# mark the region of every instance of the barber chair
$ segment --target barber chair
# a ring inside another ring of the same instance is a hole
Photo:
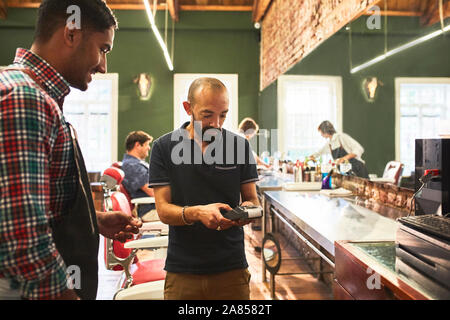
[[[152,222],[150,223],[145,223],[136,239],[129,240],[124,243],[118,241],[105,238],[104,253],[105,261],[105,265],[108,270],[122,270],[124,271],[118,286],[117,291],[114,297],[115,300],[156,300],[163,299],[165,273],[164,269],[166,250],[168,243],[168,226],[159,222]],[[124,176],[123,171],[115,167],[111,167],[105,170],[100,180],[103,186],[105,201],[105,211],[121,211],[131,215],[131,209],[128,201],[125,195],[118,190]],[[153,259],[142,261],[136,258],[136,254],[139,249],[144,249],[151,250],[154,255]]]
[[[370,181],[386,183],[391,183],[397,186],[400,186],[404,166],[405,165],[400,162],[396,161],[389,161],[386,166],[382,177],[377,177],[373,174],[369,175],[370,179]]]
[[[137,217],[138,207],[140,205],[148,204],[152,204],[156,202],[154,197],[146,197],[134,199],[131,199],[131,197],[129,193],[126,189],[124,185],[121,183],[119,185],[119,189],[126,197],[130,205],[133,215]],[[122,167],[122,161],[118,161],[114,163],[113,162],[112,167],[115,168],[121,169]]]

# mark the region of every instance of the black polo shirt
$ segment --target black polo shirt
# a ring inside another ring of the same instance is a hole
[[[203,205],[220,202],[234,207],[240,204],[240,188],[242,184],[258,181],[256,164],[248,141],[243,137],[223,129],[217,140],[210,144],[203,155],[200,146],[189,137],[186,127],[190,122],[186,122],[181,128],[161,137],[154,142],[151,156],[149,186],[156,187],[170,184],[172,203],[179,206],[188,206]],[[242,227],[234,227],[220,231],[208,229],[199,221],[190,226],[169,226],[169,243],[165,269],[169,272],[203,274],[223,272],[248,267],[245,255],[244,244],[244,233]]]

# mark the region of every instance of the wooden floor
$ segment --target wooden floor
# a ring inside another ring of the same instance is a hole
[[[326,300],[333,299],[331,289],[322,282],[318,280],[310,274],[297,274],[293,275],[277,275],[275,278],[276,282],[275,299],[282,300]],[[260,251],[254,248],[261,245],[261,231],[254,231],[249,224],[245,229],[245,240],[246,254],[249,265],[249,270],[252,276],[250,284],[251,296],[251,300],[271,300],[269,284],[270,274],[266,272],[267,283],[262,283],[262,264]],[[99,255],[99,286],[97,300],[112,300],[122,271],[112,271],[106,270],[103,260],[102,240]],[[280,239],[283,257],[282,265],[279,272],[282,273],[297,273],[311,271],[308,265],[302,260],[295,259],[289,260],[291,258],[297,258],[299,254],[282,239]],[[145,251],[140,251],[139,256],[142,261],[153,256]]]
[[[282,300],[328,300],[333,299],[332,290],[322,282],[318,280],[310,274],[297,274],[293,275],[275,275],[275,299]],[[250,284],[251,294],[251,300],[272,300],[269,285],[270,273],[266,270],[266,283],[262,283],[262,267],[261,254],[260,250],[256,250],[255,247],[259,247],[261,243],[261,231],[254,231],[249,224],[245,229],[245,236],[246,254],[249,265],[249,270],[252,275]],[[281,267],[278,273],[301,273],[310,272],[311,268],[302,259],[297,259],[299,256],[296,250],[291,247],[284,239],[279,239],[283,257]]]

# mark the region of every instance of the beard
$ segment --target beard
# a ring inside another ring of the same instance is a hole
[[[200,135],[201,132],[202,142],[209,144],[213,142],[221,136],[222,130],[221,128],[216,128],[211,126],[207,126],[203,127],[200,121],[197,121],[193,113],[192,116],[194,123],[194,129],[197,135]],[[200,123],[200,126],[196,126],[195,123]],[[198,129],[202,128],[200,133]]]

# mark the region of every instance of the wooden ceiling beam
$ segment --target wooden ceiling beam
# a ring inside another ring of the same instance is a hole
[[[179,1],[177,0],[167,0],[167,3],[170,14],[173,20],[177,22],[179,21]]]
[[[6,19],[7,17],[7,5],[5,1],[6,0],[0,0],[0,19]]]
[[[439,1],[437,1],[432,4],[431,4],[424,13],[421,19],[422,24],[426,26],[432,25],[438,22],[440,22],[441,18],[440,14]],[[450,17],[450,2],[448,1],[443,1],[443,19]]]
[[[391,16],[421,16],[422,14],[422,12],[416,11],[403,11],[391,10],[387,10],[385,11],[381,9],[380,14],[382,16],[386,16],[384,15]],[[374,13],[370,12],[365,12],[364,15],[371,15]]]
[[[40,5],[40,3],[32,2],[23,2],[16,0],[6,0],[9,8],[38,8]],[[141,4],[127,4],[123,3],[125,4],[108,4],[109,7],[114,10],[145,10],[145,7],[143,3]],[[158,4],[157,6],[157,10],[165,10],[166,8],[165,4]],[[150,6],[153,10],[153,5],[154,4],[150,3]]]
[[[252,11],[253,7],[249,5],[179,5],[179,0],[173,0],[174,3],[178,3],[178,12],[181,11]],[[38,8],[41,3],[29,2],[23,2],[16,0],[7,0],[8,7],[13,8]],[[145,10],[144,4],[108,4],[109,7],[114,10]],[[157,10],[166,10],[166,5],[164,4],[157,4]],[[154,7],[150,1],[150,7]],[[6,1],[4,0],[0,0],[1,1]]]
[[[252,18],[253,22],[258,22],[262,20],[272,1],[273,0],[255,0],[253,6],[253,10],[252,8],[253,13]]]
[[[253,7],[252,6],[240,5],[180,5],[180,10],[183,11],[252,11]]]

